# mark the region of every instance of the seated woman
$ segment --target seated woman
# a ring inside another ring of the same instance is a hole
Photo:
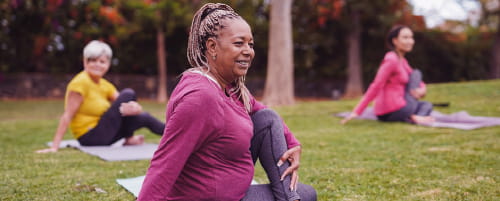
[[[316,191],[310,186],[297,183],[301,149],[300,144],[277,114],[254,99],[244,84],[244,79],[254,57],[252,30],[247,22],[230,7],[224,4],[214,4],[210,3],[205,5],[196,12],[193,19],[188,44],[188,59],[192,68],[184,72],[180,81],[172,93],[167,109],[167,124],[159,146],[152,159],[139,195],[138,200],[143,201],[166,200],[176,200],[265,201],[284,200],[288,201],[299,200],[305,201],[316,200]],[[271,184],[250,185],[254,174],[254,164],[258,158],[267,174]]]
[[[142,144],[144,140],[144,136],[134,136],[134,131],[142,127],[146,127],[156,134],[162,134],[165,124],[155,118],[149,114],[142,111],[142,107],[136,102],[135,92],[130,89],[125,89],[118,93],[114,85],[107,81],[103,77],[110,67],[110,63],[112,56],[112,50],[106,43],[94,40],[88,43],[83,50],[83,60],[84,70],[75,76],[69,83],[66,90],[65,101],[65,109],[60,119],[53,141],[51,148],[39,150],[36,153],[56,152],[63,137],[69,125],[74,136],[81,145],[89,146],[102,145],[110,145],[122,138],[126,139],[124,144],[129,145]]]
[[[434,118],[429,116],[432,110],[432,103],[417,100],[424,97],[426,93],[426,87],[422,80],[422,76],[420,71],[412,69],[405,58],[404,55],[412,50],[414,43],[413,33],[410,28],[406,26],[399,25],[392,28],[388,35],[387,40],[388,46],[392,49],[385,56],[375,78],[359,103],[350,115],[343,119],[341,122],[343,124],[360,115],[371,101],[375,99],[374,111],[380,121],[396,121],[409,122],[419,124],[426,124],[434,122]]]

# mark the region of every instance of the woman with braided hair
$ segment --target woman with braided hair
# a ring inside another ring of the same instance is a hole
[[[167,124],[159,146],[153,157],[141,190],[138,200],[220,200],[224,201],[251,200],[269,201],[274,200],[316,200],[316,191],[310,186],[298,183],[298,171],[301,149],[300,144],[277,114],[254,99],[244,84],[244,79],[254,57],[252,30],[247,22],[230,7],[219,3],[215,4],[209,3],[200,8],[194,15],[189,36],[187,55],[191,68],[184,72],[180,81],[174,90],[167,106]],[[258,158],[267,174],[271,184],[250,185],[254,174],[254,164]]]

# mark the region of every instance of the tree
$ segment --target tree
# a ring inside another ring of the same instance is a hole
[[[497,13],[498,20],[499,21],[497,24],[497,30],[495,36],[494,42],[491,53],[490,64],[491,77],[489,78],[496,79],[500,78],[500,14],[498,14]],[[498,11],[496,12],[499,13],[500,11]]]
[[[483,16],[481,21],[483,26],[487,27],[488,23],[490,25],[489,29],[496,29],[494,35],[493,44],[491,48],[490,65],[490,79],[496,79],[500,78],[500,0],[479,0],[482,6]],[[490,27],[495,25],[497,27]]]
[[[159,26],[157,28],[157,49],[158,71],[158,75],[157,102],[165,103],[167,100],[167,75],[166,68],[167,70],[166,60],[166,56],[164,34],[163,27]]]
[[[291,17],[291,8],[293,0],[271,0],[270,7],[269,43],[269,47],[266,82],[265,85],[263,98],[263,102],[268,105],[285,105],[294,104],[294,76],[293,72],[294,68],[293,59],[292,24]]]
[[[347,38],[348,48],[348,76],[345,94],[344,93],[344,97],[355,97],[359,96],[363,94],[363,86],[361,66],[362,65],[361,54],[361,35],[362,29],[360,20],[360,11],[355,8],[351,8],[353,9],[349,12],[351,17],[352,23],[352,27],[350,27]]]
[[[129,22],[139,29],[129,29],[133,31],[139,31],[154,30],[156,40],[157,70],[158,75],[157,96],[157,102],[167,102],[167,68],[166,59],[167,55],[165,37],[168,35],[173,33],[176,26],[188,24],[190,16],[188,14],[190,10],[190,4],[186,1],[151,0],[133,1],[122,0],[121,4],[123,4],[124,8],[123,13],[134,13],[129,16]]]
[[[361,45],[366,43],[362,40],[367,37],[378,38],[384,33],[386,27],[390,26],[397,18],[401,18],[405,12],[407,5],[406,1],[392,0],[374,0],[370,1],[358,0],[316,0],[315,2],[319,8],[321,21],[332,20],[339,21],[340,25],[339,29],[346,33],[347,59],[347,82],[344,93],[344,97],[350,98],[359,96],[363,94],[363,82],[362,53],[368,51]],[[380,48],[383,49],[383,42]]]

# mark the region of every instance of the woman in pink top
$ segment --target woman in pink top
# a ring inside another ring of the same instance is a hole
[[[183,73],[181,80],[173,91],[167,107],[167,123],[159,146],[152,159],[139,195],[138,200],[150,201],[157,200],[194,200],[243,201],[302,200],[316,200],[316,192],[311,186],[299,184],[297,172],[300,159],[301,148],[300,144],[277,114],[254,99],[245,86],[244,79],[254,57],[252,30],[247,22],[227,5],[210,3],[205,5],[196,12],[193,19],[188,44],[188,59],[192,68]],[[254,174],[254,164],[258,158],[267,174],[271,184],[250,185]]]
[[[422,80],[421,71],[412,69],[405,58],[404,55],[412,50],[414,43],[413,33],[410,28],[406,26],[399,25],[393,27],[389,33],[386,41],[392,50],[386,54],[379,68],[376,76],[363,97],[351,114],[340,122],[344,124],[360,115],[371,101],[375,100],[374,111],[380,121],[398,121],[409,122],[419,124],[426,124],[434,121],[433,117],[429,116],[432,110],[432,103],[417,100],[424,97],[426,93],[426,87]]]

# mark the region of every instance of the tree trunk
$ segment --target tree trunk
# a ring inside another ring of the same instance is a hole
[[[496,31],[493,47],[491,53],[492,53],[490,61],[490,75],[492,79],[496,79],[500,78],[500,14],[497,14],[499,21],[497,27],[497,33]]]
[[[363,87],[361,65],[361,51],[360,53],[361,46],[360,42],[361,38],[361,29],[360,14],[358,10],[353,10],[350,15],[351,16],[352,26],[350,32],[348,36],[348,81],[346,86],[346,90],[344,96],[346,98],[352,98],[360,96],[363,94]]]
[[[293,52],[292,29],[291,8],[293,0],[271,0],[270,22],[269,33],[269,44],[267,70],[267,74],[263,97],[263,103],[264,103],[270,106],[275,105],[287,105],[294,104],[294,75]]]
[[[158,75],[158,85],[157,90],[158,88],[157,97],[157,101],[163,103],[167,102],[167,89],[166,70],[167,66],[166,65],[166,55],[165,48],[164,33],[161,27],[157,27],[157,45]]]

